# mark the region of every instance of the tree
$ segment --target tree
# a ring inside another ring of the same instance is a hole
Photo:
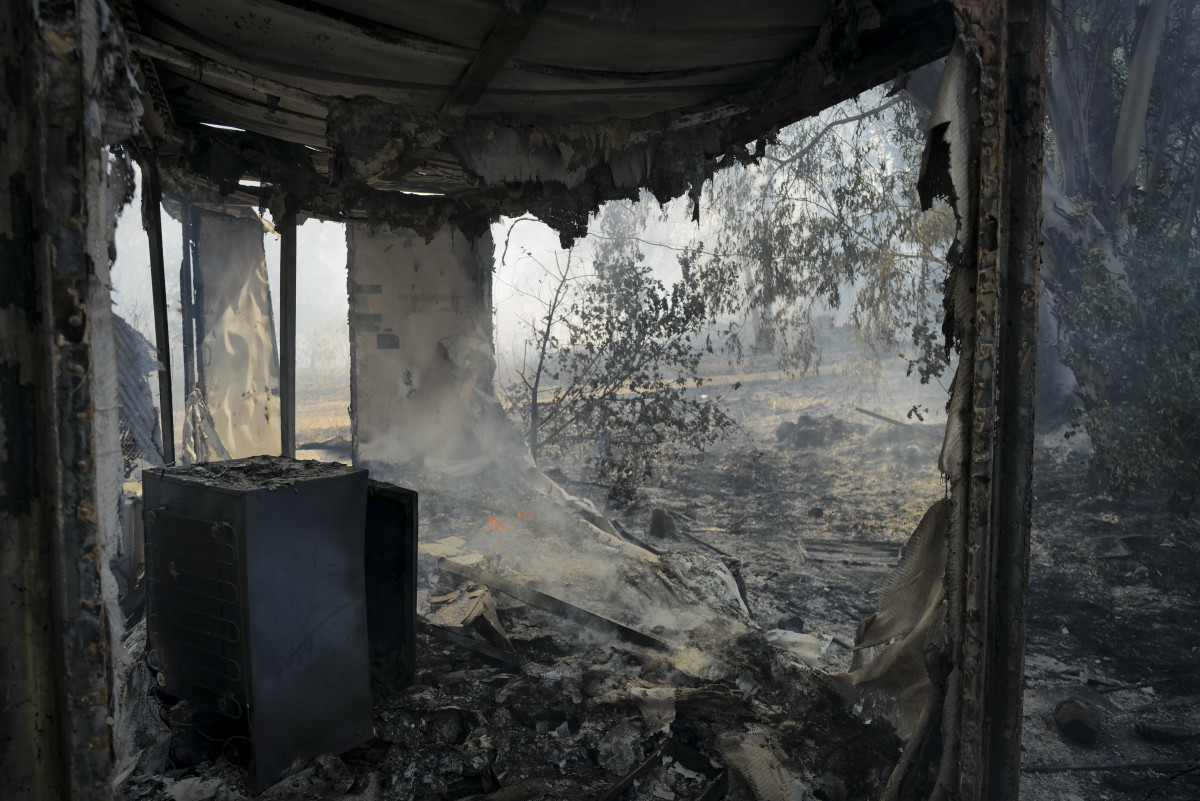
[[[1077,422],[1087,430],[1093,443],[1092,477],[1095,488],[1122,491],[1156,486],[1192,495],[1200,484],[1200,284],[1197,275],[1196,211],[1200,192],[1200,61],[1197,57],[1196,0],[1133,2],[1124,0],[1049,0],[1050,43],[1046,102],[1050,125],[1044,196],[1043,279],[1057,316],[1054,346],[1077,380]]]
[[[800,372],[816,368],[821,357],[812,324],[814,311],[824,306],[836,309],[847,303],[849,320],[878,356],[906,349],[910,370],[917,370],[924,382],[943,373],[950,355],[940,344],[941,302],[937,288],[948,274],[945,254],[953,236],[953,216],[944,205],[922,214],[915,189],[924,138],[920,111],[902,95],[886,97],[877,89],[814,118],[784,129],[747,170],[731,169],[717,176],[707,197],[710,216],[716,219],[715,247],[704,269],[719,269],[733,261],[746,287],[723,312],[744,318],[746,338],[734,336],[729,343],[735,348],[750,346],[773,353],[781,366]]]
[[[730,291],[715,284],[715,274],[697,275],[693,250],[680,255],[681,279],[668,285],[657,278],[628,234],[638,213],[625,204],[608,208],[588,273],[584,272],[575,248],[556,261],[553,270],[541,264],[549,291],[539,298],[542,314],[527,323],[526,351],[513,381],[503,388],[510,411],[523,422],[534,461],[585,452],[595,459],[597,479],[610,485],[609,499],[623,503],[650,474],[655,464],[672,453],[701,451],[734,428],[734,423],[716,400],[698,392],[705,382],[699,374],[704,329],[714,323],[711,300]]]

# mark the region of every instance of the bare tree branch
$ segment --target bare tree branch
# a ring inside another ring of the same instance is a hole
[[[884,103],[874,108],[852,116],[837,119],[828,123],[800,150],[785,159],[778,159],[766,153],[761,157],[765,160],[783,166],[793,164],[803,159],[820,141],[830,131],[839,126],[856,122],[875,115],[897,104],[902,98],[901,94],[896,96]]]

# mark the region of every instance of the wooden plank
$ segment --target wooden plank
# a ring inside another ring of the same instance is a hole
[[[266,105],[247,97],[200,84],[182,82],[180,76],[167,66],[158,70],[164,87],[170,94],[172,108],[178,121],[191,120],[198,122],[229,125],[284,140],[313,147],[326,146],[326,124],[324,119],[278,108],[273,110]]]
[[[491,32],[443,105],[442,112],[456,116],[465,117],[504,66],[532,28],[535,21],[548,0],[526,0],[519,10],[510,5],[506,5]]]

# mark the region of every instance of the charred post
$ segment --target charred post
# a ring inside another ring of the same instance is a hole
[[[993,571],[991,673],[988,679],[988,717],[992,722],[986,763],[988,799],[1014,798],[1019,794],[1023,695],[1028,609],[1040,255],[1046,23],[1045,4],[1032,0],[1008,4],[1006,77],[1006,207],[1008,238],[1004,259],[1003,313],[1000,346],[1005,365],[999,383],[998,414],[999,484],[995,489],[993,529],[997,541]]]
[[[295,457],[296,398],[295,394],[296,344],[296,291],[297,229],[295,212],[288,212],[283,219],[279,230],[281,237],[280,266],[280,330],[279,359],[281,451],[284,457]]]
[[[175,460],[175,445],[169,328],[167,316],[168,304],[166,292],[165,269],[162,235],[161,204],[162,196],[157,164],[153,159],[143,162],[143,225],[149,237],[156,351],[161,368],[159,375],[159,390],[163,453],[164,462],[171,465]]]
[[[96,2],[63,5],[5,4],[0,29],[4,57],[0,65],[6,87],[0,111],[6,122],[0,164],[7,190],[0,198],[0,278],[5,288],[0,313],[0,519],[5,591],[0,609],[0,653],[6,696],[0,739],[4,767],[0,788],[3,798],[111,799],[110,621],[106,618],[105,530],[115,512],[115,497],[107,494],[109,461],[115,445],[114,412],[99,385],[113,367],[94,353],[113,353],[101,343],[112,332],[95,319],[107,311],[106,265],[95,264],[109,222],[101,157],[103,143],[129,135],[128,120],[113,119],[123,113],[136,119],[141,110],[126,97],[101,95],[129,79],[119,58],[109,64],[96,57],[99,46],[121,48],[120,33]]]

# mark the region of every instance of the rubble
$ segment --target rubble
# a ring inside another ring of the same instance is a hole
[[[1059,730],[1068,738],[1087,747],[1093,747],[1098,741],[1103,720],[1103,711],[1092,701],[1077,696],[1073,696],[1059,703],[1055,708],[1054,719]]]
[[[838,418],[828,415],[814,417],[806,413],[800,415],[795,422],[785,421],[775,429],[775,437],[784,446],[795,449],[825,446],[830,443],[844,440],[863,431],[862,427],[849,424]]]

